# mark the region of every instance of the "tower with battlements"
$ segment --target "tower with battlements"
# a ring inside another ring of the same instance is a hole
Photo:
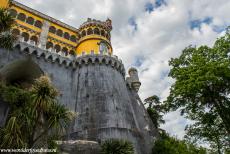
[[[82,140],[100,142],[110,138],[116,138],[125,139],[131,141],[134,145],[136,154],[150,154],[154,139],[157,135],[157,131],[155,127],[152,123],[138,94],[141,83],[139,79],[137,69],[133,68],[129,69],[127,77],[122,61],[117,56],[113,55],[113,49],[111,43],[111,37],[112,23],[110,19],[104,21],[100,21],[88,18],[79,28],[75,28],[44,14],[15,1],[10,5],[7,4],[8,0],[1,0],[0,6],[5,7],[9,7],[10,13],[16,18],[16,23],[12,30],[13,34],[19,38],[15,45],[14,51],[10,52],[0,49],[0,79],[10,84],[12,83],[31,84],[35,79],[43,74],[49,75],[52,81],[60,92],[59,101],[71,110],[75,111],[79,114],[69,127],[64,144],[68,145],[71,141]],[[9,110],[6,104],[0,101],[0,126],[4,126],[6,117]]]

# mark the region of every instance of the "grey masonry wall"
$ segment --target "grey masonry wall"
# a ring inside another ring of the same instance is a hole
[[[16,46],[15,50],[10,52],[0,49],[0,75],[4,77],[4,73],[1,70],[10,66],[14,61],[28,61],[28,65],[35,63],[41,70],[45,74],[51,77],[52,82],[60,92],[59,101],[71,110],[72,110],[78,113],[77,117],[70,126],[66,140],[74,140],[81,139],[101,142],[109,138],[119,138],[126,139],[134,143],[136,154],[150,154],[154,139],[157,135],[157,131],[151,122],[143,105],[136,91],[129,87],[125,79],[125,72],[123,64],[116,58],[104,55],[91,55],[75,58],[65,58],[29,45],[25,43],[21,43]],[[26,68],[20,70],[21,73],[31,71]]]

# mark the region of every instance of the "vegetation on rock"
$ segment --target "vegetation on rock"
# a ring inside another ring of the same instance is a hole
[[[101,154],[134,154],[134,148],[131,142],[125,140],[117,139],[108,139],[110,140],[106,140],[101,146]]]

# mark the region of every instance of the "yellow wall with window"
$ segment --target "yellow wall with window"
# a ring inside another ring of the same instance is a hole
[[[76,50],[78,55],[82,55],[82,52],[85,52],[85,54],[91,54],[92,49],[94,52],[94,54],[98,54],[100,53],[99,48],[99,43],[104,39],[100,39],[90,38],[88,39],[83,40],[85,41],[81,41],[81,43],[79,43]],[[106,45],[108,46],[108,50],[109,54],[112,54],[112,49],[110,45]]]
[[[18,7],[14,6],[13,6],[9,9],[13,9],[17,11],[17,14],[22,13],[26,15],[26,18],[31,17],[34,19],[34,22],[37,20],[41,21],[43,23],[44,20],[41,18],[28,12],[29,11],[26,11]],[[36,27],[33,25],[27,23],[20,20],[16,19],[16,22],[20,25],[27,27],[30,29],[31,29],[37,32],[41,32],[41,29],[37,27]]]
[[[56,31],[59,29],[62,30],[63,34],[63,36],[61,37],[57,35],[50,32],[49,31],[48,36],[52,37],[56,39],[71,45],[74,46],[78,45],[77,44],[76,42],[71,42],[73,41],[64,38],[64,34],[65,32],[69,33],[70,37],[72,35],[76,36],[76,38],[78,37],[76,32],[73,31],[58,25],[54,23],[50,23],[50,28],[51,26],[55,27]]]
[[[101,41],[104,41],[107,47],[106,50],[108,50],[108,54],[112,54],[112,47],[109,40],[106,35],[109,32],[102,27],[100,26],[91,25],[93,26],[86,27],[79,32],[79,29],[75,31],[72,29],[66,28],[57,23],[53,22],[54,21],[49,21],[49,19],[43,19],[44,18],[26,9],[22,8],[16,4],[13,3],[10,7],[9,9],[13,9],[16,10],[17,14],[21,13],[25,14],[26,18],[31,17],[34,19],[34,24],[36,21],[40,21],[43,24],[45,20],[46,20],[51,23],[50,24],[50,28],[52,25],[56,30],[55,34],[51,32],[48,32],[48,37],[47,42],[52,42],[53,46],[58,45],[62,47],[60,48],[64,48],[64,47],[68,49],[68,51],[73,50],[78,55],[82,55],[82,52],[85,52],[85,54],[91,54],[91,51],[94,51],[94,54],[100,54],[100,45],[99,45]],[[40,32],[41,34],[42,29],[35,26],[26,22],[26,20],[22,21],[18,19],[16,19],[16,24],[13,28],[19,29],[21,32],[26,32],[31,36],[35,35],[39,38]],[[87,35],[87,31],[90,27],[91,28],[93,32],[95,28],[99,28],[99,33],[104,32],[104,36],[103,36],[99,34],[93,34]],[[9,0],[0,0],[0,7],[6,7],[10,4],[8,4]],[[86,36],[81,37],[79,41],[78,39],[80,35],[78,34],[85,30],[86,34]],[[56,33],[58,29],[62,31],[62,37],[57,35]],[[71,36],[75,36],[77,41],[75,42],[71,41],[70,38]],[[69,39],[64,38],[64,34],[66,31],[69,35]]]

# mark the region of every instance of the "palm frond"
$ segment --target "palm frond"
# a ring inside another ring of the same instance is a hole
[[[0,33],[2,32],[9,31],[13,25],[14,23],[14,19],[10,14],[8,10],[3,8],[0,8]]]
[[[58,97],[58,92],[56,88],[52,85],[50,80],[49,77],[45,76],[41,76],[40,78],[36,79],[34,85],[33,85],[31,90],[32,94],[34,110],[38,110],[46,112],[50,109],[51,105],[56,98],[57,95]]]
[[[134,148],[131,142],[125,140],[117,139],[111,139],[107,140],[103,143],[101,147],[102,149],[101,153],[104,154],[134,154]]]
[[[63,134],[68,126],[68,125],[71,121],[76,115],[74,112],[70,111],[63,105],[61,105],[57,103],[53,103],[50,111],[49,112],[49,117],[48,122],[49,128],[52,128],[57,133]]]
[[[5,48],[3,49],[11,50],[13,49],[13,45],[14,43],[17,39],[17,37],[16,37],[10,32],[3,32],[5,33],[1,32],[0,35],[0,48]]]
[[[26,145],[23,140],[23,136],[21,130],[20,131],[21,126],[18,122],[18,119],[15,117],[11,117],[7,123],[6,127],[1,129],[0,131],[0,135],[2,139],[2,141],[0,141],[0,147],[5,148],[9,148],[7,147],[14,148],[21,148],[26,146]]]

